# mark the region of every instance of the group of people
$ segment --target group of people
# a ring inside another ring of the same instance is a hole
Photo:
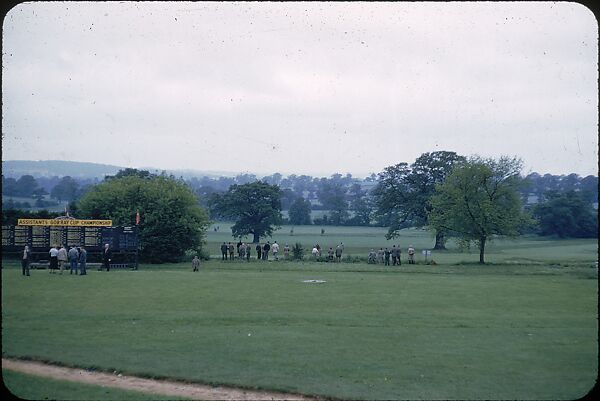
[[[336,246],[335,251],[333,247],[329,247],[327,254],[327,260],[333,262],[334,260],[337,262],[341,262],[343,252],[344,248],[343,242]],[[322,256],[322,252],[320,244],[315,244],[312,249],[311,254],[313,258],[317,258]]]
[[[251,258],[252,248],[252,244],[239,241],[236,245],[230,242],[229,243],[223,242],[220,248],[222,256],[222,260],[244,260],[249,261]],[[256,259],[268,261],[270,252],[275,260],[279,260],[280,253],[280,246],[275,240],[273,244],[268,241],[263,244],[258,243],[254,248],[256,252]],[[290,248],[287,243],[283,248],[283,255],[286,260],[289,256]]]
[[[63,244],[59,247],[53,246],[49,252],[50,258],[49,273],[54,274],[58,269],[62,275],[66,267],[69,266],[70,274],[76,273],[74,274],[86,275],[87,251],[84,246],[76,247],[72,245],[68,251]]]
[[[87,263],[87,249],[83,246],[70,246],[68,251],[64,245],[54,246],[49,250],[49,273],[54,274],[58,271],[60,275],[69,266],[69,274],[82,275],[87,275],[86,265]],[[30,267],[32,259],[32,253],[29,246],[25,246],[23,252],[21,261],[22,269],[22,275],[26,276],[30,276]],[[109,244],[105,244],[102,254],[102,267],[109,271],[112,258],[112,251]]]
[[[392,261],[392,265],[401,265],[401,257],[402,251],[400,246],[393,245],[391,249],[386,247],[387,248],[381,248],[376,251],[372,248],[368,255],[368,263],[373,264],[381,263],[387,266],[390,265],[390,257]],[[407,250],[409,264],[415,264],[415,250],[413,246],[414,245],[410,245]]]

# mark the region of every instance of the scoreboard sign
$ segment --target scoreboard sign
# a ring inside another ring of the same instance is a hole
[[[83,224],[75,225],[39,225],[33,224],[21,225],[21,220],[34,220],[32,219],[20,219],[18,226],[2,226],[2,251],[18,251],[23,249],[26,244],[35,252],[47,251],[53,246],[65,245],[66,247],[73,246],[85,246],[88,251],[101,250],[107,242],[114,251],[135,251],[138,247],[137,230],[133,227],[88,226]],[[53,222],[61,220],[49,220]]]
[[[18,219],[18,226],[71,226],[80,227],[84,226],[89,227],[112,227],[112,220],[90,220],[68,219]]]

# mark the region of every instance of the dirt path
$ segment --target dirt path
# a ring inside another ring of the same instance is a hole
[[[72,381],[89,384],[105,386],[156,394],[202,400],[315,400],[312,398],[300,395],[263,391],[246,390],[219,386],[215,387],[207,385],[190,384],[160,380],[155,380],[137,377],[88,371],[81,369],[63,367],[36,362],[2,358],[2,368],[55,379]]]

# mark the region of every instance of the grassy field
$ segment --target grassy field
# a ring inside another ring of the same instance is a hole
[[[89,272],[88,277],[51,275],[44,271],[33,271],[31,277],[22,277],[16,262],[3,262],[2,284],[3,355],[41,360],[128,374],[303,393],[346,399],[575,399],[583,396],[594,386],[598,371],[597,270],[589,266],[596,260],[597,241],[551,241],[532,238],[512,242],[498,241],[490,252],[491,265],[455,264],[472,259],[452,250],[438,256],[441,264],[392,267],[360,263],[266,262],[205,262],[200,273],[193,273],[188,263],[157,266],[142,265],[138,271]],[[381,240],[375,229],[362,238],[348,235],[357,231],[327,226],[325,237],[335,243],[341,239],[350,251],[364,249]],[[209,247],[225,240],[223,224],[218,232],[209,234]],[[427,233],[413,232],[414,246],[428,241]],[[319,232],[302,232],[308,242],[320,237]],[[312,278],[327,281],[320,284],[303,282]],[[300,227],[295,228],[294,238],[301,237]]]
[[[420,229],[406,229],[401,231],[400,237],[392,240],[385,240],[386,228],[378,227],[304,226],[283,226],[270,237],[261,238],[261,242],[278,242],[282,248],[286,243],[292,246],[296,241],[304,246],[306,257],[310,256],[310,251],[315,244],[320,244],[325,255],[329,246],[334,248],[343,241],[345,249],[343,255],[366,258],[372,248],[376,250],[382,247],[400,246],[403,252],[402,257],[405,263],[407,256],[407,247],[412,244],[417,252],[417,262],[425,263],[425,258],[422,254],[422,250],[431,250],[435,242],[434,236],[429,231]],[[554,240],[532,236],[526,236],[515,239],[501,238],[490,241],[486,248],[486,262],[498,264],[534,264],[591,265],[598,260],[598,239]],[[455,241],[450,239],[447,244],[448,251],[432,251],[433,260],[440,264],[454,264],[475,263],[479,261],[479,251],[475,247],[469,251],[459,251]],[[205,246],[211,256],[220,258],[220,245],[224,242],[237,243],[238,239],[231,236],[231,223],[215,223],[207,231]],[[252,256],[257,257],[253,246],[252,247]],[[321,228],[325,229],[325,235],[320,234]],[[249,236],[242,241],[252,241]],[[216,226],[220,227],[218,231],[213,231]],[[289,233],[293,227],[293,236]]]

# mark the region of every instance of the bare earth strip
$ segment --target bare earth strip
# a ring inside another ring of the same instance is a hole
[[[2,368],[10,369],[21,372],[55,379],[72,381],[103,386],[113,387],[141,392],[201,400],[315,400],[313,398],[295,394],[247,390],[218,386],[214,387],[206,385],[181,383],[162,380],[155,380],[130,376],[88,371],[81,369],[62,367],[36,362],[2,358]]]

